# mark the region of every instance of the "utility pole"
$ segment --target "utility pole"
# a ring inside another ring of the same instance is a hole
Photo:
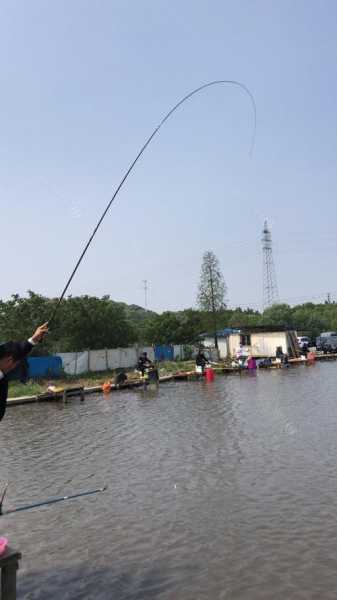
[[[147,302],[148,286],[148,282],[147,280],[143,280],[144,298],[144,306],[146,310],[147,308]]]

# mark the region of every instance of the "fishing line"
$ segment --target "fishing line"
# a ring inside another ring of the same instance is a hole
[[[119,184],[113,193],[112,197],[96,225],[90,237],[85,245],[81,254],[59,298],[49,321],[49,325],[52,323],[71,282],[75,275],[83,259],[99,228],[120,190],[139,159],[142,155],[147,147],[163,125],[170,117],[183,103],[196,94],[205,89],[215,85],[226,84],[237,86],[244,90],[249,97],[252,103],[254,120],[253,127],[253,131],[251,145],[249,153],[251,157],[254,148],[256,129],[256,106],[254,98],[247,86],[235,80],[216,80],[207,83],[195,89],[182,98],[164,117],[159,124],[154,130],[144,144],[122,178]]]

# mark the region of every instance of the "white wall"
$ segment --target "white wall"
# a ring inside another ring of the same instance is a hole
[[[228,339],[229,351],[229,355],[235,357],[238,350],[240,346],[240,335],[238,334],[231,334]],[[243,347],[242,349],[244,354],[246,354],[246,349]]]
[[[218,337],[218,342],[219,356],[222,360],[228,356],[228,346],[227,337],[221,337]],[[204,338],[202,342],[205,348],[214,349],[214,336],[208,336]]]
[[[152,362],[155,360],[154,349],[151,347],[143,347],[135,346],[126,348],[108,349],[94,350],[69,353],[61,353],[55,354],[62,359],[63,368],[66,373],[72,375],[84,373],[89,371],[94,372],[120,368],[131,368],[136,367],[139,355],[145,351]],[[179,345],[174,345],[174,359],[184,360],[184,347]]]
[[[173,345],[173,354],[174,360],[183,360],[184,358],[184,347],[181,345]]]
[[[136,366],[139,355],[145,350],[150,360],[154,361],[154,351],[152,347],[143,347],[133,346],[135,347],[111,349],[93,350],[74,353],[60,353],[56,354],[62,359],[63,368],[66,373],[71,375],[84,373],[89,371],[93,372],[119,368],[131,368]]]
[[[287,332],[282,331],[280,332],[267,332],[251,333],[251,345],[247,346],[242,346],[242,351],[244,355],[252,354],[256,357],[274,357],[278,346],[282,347],[283,353],[288,353],[288,336]],[[221,359],[225,359],[228,355],[235,357],[240,347],[240,334],[232,334],[227,337],[218,337],[219,354]],[[203,339],[203,345],[207,348],[214,348],[214,337],[208,336]]]
[[[288,352],[287,343],[287,332],[273,332],[271,333],[266,333],[252,334],[251,338],[252,346],[251,346],[254,356],[265,356],[272,357],[276,355],[276,348],[280,346],[284,354]]]
[[[206,347],[209,348],[214,347],[214,336],[207,336],[202,340],[202,344]]]
[[[281,345],[283,353],[288,353],[288,339],[287,332],[260,332],[251,334],[251,346],[243,346],[242,349],[244,354],[252,354],[256,357],[274,357],[276,353],[276,348]],[[235,356],[239,349],[240,345],[240,334],[233,334],[229,336],[229,348],[231,356]]]
[[[218,337],[218,342],[219,356],[221,359],[225,359],[228,355],[228,338],[226,337],[220,337],[219,339]]]

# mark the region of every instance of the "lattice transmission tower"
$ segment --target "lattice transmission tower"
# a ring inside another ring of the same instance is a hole
[[[272,250],[272,243],[271,232],[268,226],[267,220],[265,220],[264,225],[262,239],[263,263],[263,307],[264,309],[279,302],[279,298],[277,282]]]

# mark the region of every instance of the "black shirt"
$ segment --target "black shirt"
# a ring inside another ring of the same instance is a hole
[[[205,364],[209,362],[203,353],[198,353],[198,354],[196,357],[196,361],[195,361],[197,366],[201,366],[204,367],[205,365]]]
[[[153,366],[151,361],[148,357],[140,356],[138,360],[137,366],[140,371],[143,371],[145,368]]]
[[[21,360],[30,353],[33,346],[30,342],[27,341],[23,342],[10,342],[11,350],[13,349],[13,353],[16,360]],[[5,414],[7,402],[8,390],[8,377],[6,374],[0,381],[0,422]],[[0,347],[0,353],[1,351],[1,345]]]

